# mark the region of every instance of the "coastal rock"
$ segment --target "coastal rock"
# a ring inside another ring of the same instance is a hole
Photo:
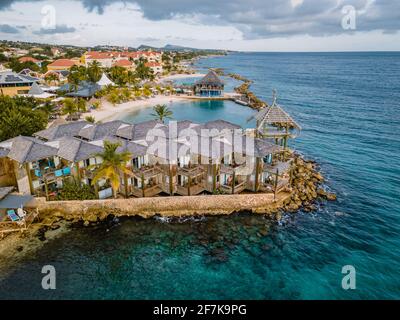
[[[306,164],[306,168],[309,170],[313,170],[313,164],[309,162]]]
[[[321,188],[320,187],[317,191],[317,195],[322,198],[327,199],[329,201],[336,201],[337,199],[337,198],[336,194],[332,193],[330,193],[326,191]]]
[[[326,198],[327,194],[327,192],[321,188],[320,187],[317,191],[317,195],[321,197]]]
[[[327,193],[326,197],[328,201],[335,201],[337,200],[337,196],[333,193]]]
[[[46,241],[46,237],[45,234],[47,230],[47,228],[45,227],[40,228],[37,232],[37,234],[36,234],[39,240],[42,241]]]
[[[323,176],[318,172],[315,172],[313,175],[313,177],[319,181],[319,182],[323,182],[324,180]]]
[[[52,230],[56,230],[60,228],[61,226],[58,224],[54,224],[49,228]]]
[[[83,218],[84,222],[94,223],[98,221],[98,215],[97,215],[94,213],[88,213],[90,214],[86,214]]]

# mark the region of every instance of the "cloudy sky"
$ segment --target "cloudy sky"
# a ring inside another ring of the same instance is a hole
[[[252,51],[338,51],[361,50],[400,50],[400,0],[200,0],[82,0],[45,1],[37,0],[0,0],[0,39],[41,42],[59,44],[136,46],[143,44],[158,46],[172,44],[202,48],[215,48]]]

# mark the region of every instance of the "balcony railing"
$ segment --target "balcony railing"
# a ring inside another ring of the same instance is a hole
[[[144,190],[141,188],[136,187],[132,186],[131,189],[132,194],[137,197],[152,197],[157,195],[163,191],[161,187],[162,186],[156,185],[152,186],[145,186]]]
[[[156,176],[162,172],[161,168],[160,168],[156,166],[142,166],[140,169],[136,168],[135,167],[131,169],[133,173],[136,177],[141,178],[147,179]]]
[[[202,175],[205,173],[205,170],[203,166],[199,165],[193,165],[195,166],[190,166],[178,167],[177,173],[180,175],[183,175],[189,177],[194,177]]]
[[[206,190],[203,182],[195,184],[194,184],[190,186],[190,194],[188,185],[184,186],[177,185],[176,189],[176,193],[180,195],[186,196],[191,195],[196,195]]]
[[[52,168],[44,170],[37,169],[33,169],[32,172],[32,176],[34,180],[40,180],[49,182],[57,180],[58,178],[62,178],[71,175],[71,168],[69,167],[65,167],[60,169]]]
[[[235,185],[232,193],[232,186],[228,185],[220,184],[220,188],[226,193],[232,194],[236,194],[242,192],[246,187],[246,183],[244,180],[243,182],[239,182],[236,184]]]

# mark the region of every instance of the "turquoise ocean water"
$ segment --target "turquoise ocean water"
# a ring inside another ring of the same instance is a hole
[[[278,102],[303,126],[302,134],[292,145],[307,158],[317,160],[327,180],[327,187],[338,194],[338,202],[320,203],[318,211],[312,214],[300,212],[294,215],[286,215],[280,224],[264,218],[243,214],[227,217],[212,217],[165,222],[158,219],[149,220],[131,219],[87,229],[75,228],[61,237],[47,242],[35,255],[24,258],[7,277],[0,277],[0,298],[175,299],[349,299],[400,298],[400,53],[237,53],[224,57],[210,58],[198,61],[199,68],[221,67],[254,80],[252,90],[263,99],[270,101],[272,88],[278,89]],[[230,102],[190,102],[170,105],[177,120],[188,119],[200,122],[221,118],[246,126],[252,126],[245,121],[254,111]],[[49,292],[41,289],[41,267],[46,264],[53,264],[57,271],[57,290]],[[353,265],[357,273],[357,290],[344,291],[341,286],[343,265]],[[150,118],[151,110],[147,109],[125,116],[126,120],[136,122]],[[235,85],[228,80],[228,89]]]

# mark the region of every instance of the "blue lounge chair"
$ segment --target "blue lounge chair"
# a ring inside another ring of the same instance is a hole
[[[63,174],[66,175],[70,175],[71,173],[71,168],[67,167],[63,169]]]
[[[62,177],[63,175],[63,170],[58,170],[56,171],[55,172],[55,176],[58,177]]]
[[[14,210],[8,210],[7,213],[8,217],[14,222],[19,222],[21,220],[19,216],[16,214]]]
[[[39,177],[43,176],[42,175],[40,170],[35,170],[35,176]]]

